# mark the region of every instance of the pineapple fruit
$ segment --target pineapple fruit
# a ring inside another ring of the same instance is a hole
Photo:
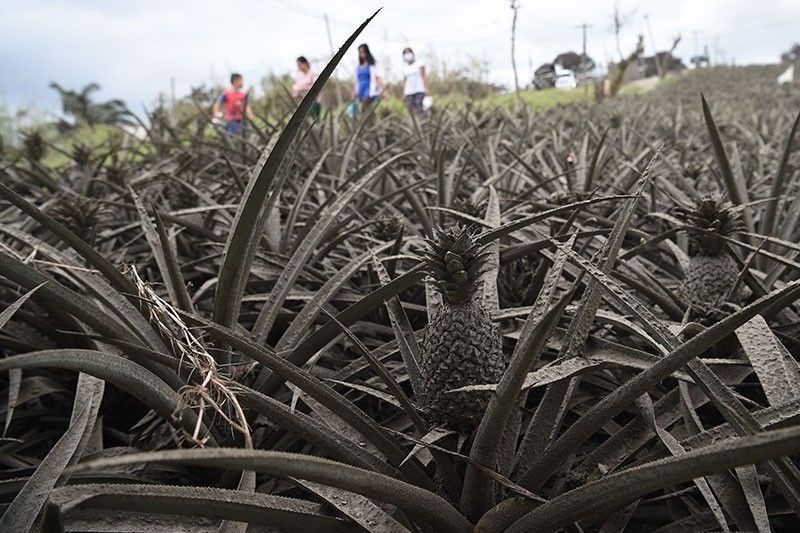
[[[428,248],[423,255],[424,264],[442,298],[442,304],[428,324],[423,340],[420,366],[423,382],[423,390],[420,396],[420,406],[432,423],[463,431],[469,430],[478,424],[489,402],[490,392],[469,392],[447,393],[454,389],[470,385],[498,383],[507,365],[498,328],[492,321],[477,292],[480,277],[487,258],[486,248],[476,243],[477,228],[458,225],[445,229],[437,229],[435,240],[428,240]]]
[[[744,297],[741,291],[732,292],[739,276],[739,268],[724,238],[734,236],[744,229],[741,214],[730,202],[726,202],[717,196],[704,196],[697,199],[692,207],[679,209],[690,240],[690,262],[680,289],[680,293],[690,307],[690,318],[702,321],[716,321],[723,315],[721,311],[726,306],[739,304]]]

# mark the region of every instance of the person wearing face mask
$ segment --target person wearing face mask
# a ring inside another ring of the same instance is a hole
[[[428,93],[428,81],[425,66],[416,57],[414,52],[410,47],[406,47],[403,51],[404,69],[404,95],[406,104],[412,114],[423,115],[425,112],[423,104],[425,97]]]

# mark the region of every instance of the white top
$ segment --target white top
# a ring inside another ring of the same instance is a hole
[[[295,82],[293,88],[297,95],[298,99],[302,99],[309,91],[318,78],[317,73],[310,69],[304,73],[298,69],[295,78]],[[321,97],[318,94],[316,101],[319,102]]]
[[[412,64],[405,63],[404,68],[405,83],[404,90],[404,95],[408,95],[426,92],[422,74],[422,68],[424,68],[424,64],[415,60]]]

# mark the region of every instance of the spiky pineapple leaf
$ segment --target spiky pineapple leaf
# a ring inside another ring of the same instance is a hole
[[[388,458],[390,463],[396,466],[400,464],[405,456],[403,450],[387,436],[385,430],[350,401],[314,376],[293,364],[286,358],[281,357],[244,335],[197,316],[184,314],[184,319],[188,323],[206,330],[211,337],[230,345],[271,370],[273,375],[290,382],[331,411],[361,434]],[[401,469],[405,475],[422,486],[432,486],[430,478],[413,463],[408,463]],[[341,323],[345,323],[340,314],[337,319]],[[338,330],[337,326],[330,321],[327,323]]]
[[[240,398],[241,403],[256,412],[263,415],[286,430],[297,435],[307,442],[317,447],[336,459],[342,462],[392,475],[395,471],[381,459],[370,454],[361,446],[332,429],[327,425],[321,424],[310,416],[278,401],[248,388],[243,388],[243,392]]]
[[[193,411],[184,409],[182,417],[176,419],[173,415],[179,411],[179,397],[177,393],[150,371],[129,360],[119,356],[94,350],[76,349],[55,349],[26,353],[0,359],[0,372],[13,368],[60,368],[85,373],[106,381],[126,391],[159,414],[166,420],[191,433],[196,422]]]
[[[350,326],[368,313],[382,305],[385,301],[420,282],[426,275],[421,266],[417,265],[392,281],[376,289],[366,296],[340,313],[335,317],[343,324]],[[331,321],[329,321],[320,328],[307,336],[293,348],[291,352],[286,356],[286,360],[298,366],[303,365],[320,350],[340,334],[339,328]],[[281,386],[284,378],[273,374],[266,379],[261,390],[266,394],[272,394]]]
[[[566,261],[566,253],[561,253],[554,262],[554,267],[546,283],[548,288],[541,292],[527,319],[511,360],[498,385],[496,394],[492,396],[476,432],[470,455],[472,462],[467,466],[460,504],[461,511],[475,521],[490,507],[494,491],[486,483],[491,483],[484,470],[475,468],[473,463],[481,464],[491,469],[495,469],[500,448],[500,442],[505,433],[508,417],[518,401],[523,381],[528,371],[538,358],[547,344],[547,340],[558,323],[577,286],[573,285],[571,289],[565,292],[558,301],[550,305],[553,298]],[[575,244],[575,235],[564,246],[569,249]]]
[[[69,427],[44,458],[0,518],[0,531],[27,531],[31,530],[47,500],[49,494],[64,475],[64,470],[76,460],[86,432],[92,430],[102,396],[102,385],[98,388],[95,380],[79,380]],[[1,364],[10,358],[0,361]]]
[[[328,316],[340,329],[356,347],[361,354],[369,363],[372,369],[386,387],[402,409],[416,427],[420,430],[427,429],[426,425],[422,420],[410,400],[396,380],[381,362],[375,358],[371,352],[349,328],[337,320],[335,316],[326,313]]]
[[[481,282],[483,289],[483,299],[484,305],[489,312],[497,311],[499,308],[499,298],[497,286],[497,282],[500,263],[500,248],[499,241],[493,241],[487,249],[488,255],[485,269],[481,277]],[[489,198],[484,219],[485,224],[490,228],[496,228],[500,226],[501,222],[501,214],[500,209],[499,196],[493,186],[489,186]]]
[[[385,304],[406,369],[415,396],[420,394],[423,389],[422,379],[419,364],[421,357],[420,347],[413,329],[398,297],[394,296],[386,301]],[[377,258],[373,256],[373,264],[381,283],[386,284],[391,282],[391,278],[383,265]]]
[[[396,511],[394,506],[384,505],[387,509],[385,510],[367,498],[358,494],[318,483],[292,478],[297,484],[305,488],[335,508],[353,522],[369,533],[380,533],[384,532],[399,533],[411,533],[407,528],[389,514]]]
[[[748,204],[745,195],[734,174],[717,126],[705,97],[701,93],[701,101],[703,114],[712,145],[715,156],[720,169],[724,184],[731,200],[736,204],[744,206]],[[750,231],[754,231],[753,220],[748,210],[743,211],[745,220]]]
[[[189,487],[148,484],[97,484],[93,483],[59,488],[52,492],[45,520],[45,527],[56,528],[65,523],[65,515],[81,509],[107,509],[115,513],[136,512],[181,515],[197,518],[213,518],[290,529],[346,532],[352,529],[348,521],[327,515],[320,505],[296,499],[273,495],[207,487]]]
[[[774,334],[763,317],[759,315],[737,328],[736,335],[746,355],[753,367],[769,404],[774,405],[780,404],[800,396],[800,366]]]
[[[70,314],[100,334],[113,339],[117,339],[135,345],[140,345],[139,340],[123,325],[83,296],[17,259],[0,251],[0,274],[23,287],[30,289],[41,286],[32,297],[46,307],[51,306]],[[176,390],[184,384],[174,372],[145,358],[137,358],[136,362],[159,377]]]
[[[41,240],[29,234],[4,224],[0,224],[0,232],[19,243],[37,250],[47,260],[59,265],[64,265],[72,276],[76,283],[100,302],[133,332],[153,349],[163,352],[167,350],[163,342],[147,320],[131,300],[111,286],[104,278],[89,271],[79,268],[68,268],[75,265],[75,259],[71,254],[61,251]]]
[[[298,342],[305,331],[309,330],[314,321],[320,313],[323,306],[327,305],[331,298],[342,289],[346,281],[375,256],[384,252],[391,247],[393,243],[384,243],[360,255],[341,268],[315,292],[313,296],[284,331],[276,346],[276,350],[281,351],[288,349]]]
[[[0,196],[6,199],[23,212],[44,226],[61,240],[67,244],[86,260],[88,264],[100,271],[115,288],[123,294],[130,295],[135,294],[135,288],[132,283],[115,268],[103,255],[64,226],[6,186],[0,182]]]
[[[92,471],[119,466],[155,462],[204,466],[229,469],[244,469],[281,476],[294,477],[346,490],[397,506],[416,519],[435,527],[438,531],[458,533],[471,530],[473,525],[444,499],[425,489],[384,475],[318,457],[282,452],[258,450],[226,449],[192,449],[130,454],[118,457],[88,461],[76,467],[75,471]]]
[[[593,407],[568,428],[522,477],[520,484],[528,488],[540,486],[565,459],[571,453],[605,423],[641,395],[682,365],[697,357],[701,352],[731,333],[737,328],[758,314],[786,306],[800,297],[800,282],[794,282],[761,298],[743,309],[731,315],[674,349],[649,369],[642,372],[620,386]],[[725,414],[729,414],[729,409],[724,409]]]
[[[174,294],[177,299],[173,301],[175,306],[188,312],[195,312],[194,304],[190,296],[182,274],[176,248],[174,233],[170,236],[162,219],[157,210],[153,209],[155,227],[157,231],[160,244],[162,251],[167,277],[163,278],[171,289],[169,294]]]
[[[10,425],[19,395],[22,379],[22,374],[20,369],[9,369],[8,401],[3,434],[6,434]],[[11,318],[23,305],[30,297],[33,293],[41,287],[41,285],[32,289],[24,294],[0,313],[0,330],[2,330]]]
[[[792,126],[786,142],[778,169],[775,177],[772,182],[768,201],[762,225],[759,229],[761,234],[768,236],[777,236],[775,232],[775,226],[782,193],[784,189],[786,179],[790,176],[788,170],[790,157],[793,149],[794,139],[800,126],[800,112],[799,112]]]
[[[141,228],[144,234],[146,241],[150,247],[161,275],[162,280],[167,289],[170,301],[175,304],[183,303],[182,298],[179,294],[178,280],[174,280],[172,269],[166,258],[169,252],[170,248],[164,246],[160,234],[140,198],[133,188],[129,188],[129,193],[131,196],[141,221]],[[179,282],[185,293],[185,287],[181,281]]]
[[[533,529],[540,530],[556,530],[588,517],[598,517],[654,490],[714,473],[726,471],[733,467],[755,463],[800,452],[800,426],[783,429],[772,430],[756,435],[726,441],[688,452],[680,456],[664,459],[617,473],[570,491],[543,504],[523,504],[506,512],[501,508],[495,513],[487,513],[483,520],[495,526],[509,524],[508,533],[519,533]]]
[[[644,418],[672,456],[675,457],[680,457],[684,455],[686,451],[677,439],[668,431],[660,426],[656,419],[652,401],[649,394],[645,393],[636,400],[637,405],[642,413]],[[693,481],[721,528],[725,532],[731,532],[727,519],[717,498],[712,490],[708,480],[704,478],[696,478]],[[746,524],[738,524],[742,527]]]
[[[294,234],[294,228],[302,206],[314,181],[325,163],[327,158],[331,154],[331,149],[327,149],[320,157],[304,181],[287,217],[285,230],[281,237],[280,246],[280,250],[285,251],[289,245],[288,238]]]
[[[357,173],[359,179],[355,180],[348,189],[342,192],[330,206],[322,212],[294,253],[276,281],[264,305],[259,314],[253,327],[253,333],[262,343],[266,339],[293,284],[311,256],[315,248],[331,227],[336,221],[337,216],[362,189],[379,175],[383,169],[395,162],[407,156],[408,152],[403,152],[392,157],[370,170]]]

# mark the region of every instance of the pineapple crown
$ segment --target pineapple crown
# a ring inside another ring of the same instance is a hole
[[[85,169],[91,161],[93,153],[93,148],[86,144],[78,142],[73,146],[71,156],[78,168]]]
[[[399,231],[404,225],[401,219],[394,215],[379,218],[375,220],[372,233],[377,238],[381,240],[387,241],[396,239]]]
[[[568,190],[562,190],[548,195],[547,201],[552,204],[562,206],[586,200],[592,197],[593,193],[589,192],[574,191]]]
[[[30,160],[38,162],[44,157],[47,149],[45,139],[39,131],[33,131],[25,134],[23,141],[23,149],[25,154]]]
[[[709,195],[697,198],[692,207],[679,207],[677,211],[683,219],[690,241],[690,250],[693,254],[708,255],[718,255],[728,248],[723,237],[731,237],[744,230],[744,225],[741,213],[733,204],[718,196]]]
[[[483,203],[476,203],[470,196],[456,197],[452,204],[452,208],[457,211],[476,218],[481,218],[485,210]]]
[[[477,291],[479,279],[484,270],[488,256],[486,246],[478,243],[476,237],[480,231],[478,227],[474,225],[466,226],[458,224],[447,228],[436,228],[434,239],[425,239],[429,248],[422,253],[422,261],[428,274],[433,277],[435,285],[446,302],[454,304],[470,301],[472,296]]]
[[[105,225],[108,212],[105,206],[95,199],[79,195],[74,195],[69,197],[61,196],[57,198],[55,203],[50,209],[50,215],[57,221],[65,226],[82,239],[90,244],[94,244],[98,232]]]

